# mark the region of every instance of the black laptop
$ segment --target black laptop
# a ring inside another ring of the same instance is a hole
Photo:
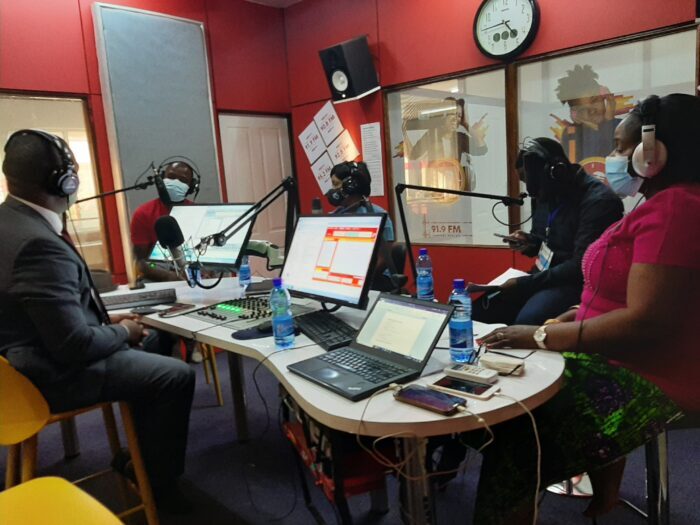
[[[288,366],[290,371],[318,384],[353,401],[361,400],[392,383],[403,383],[418,377],[427,363],[455,307],[395,295],[381,294],[373,306],[352,343],[347,347],[335,350]]]

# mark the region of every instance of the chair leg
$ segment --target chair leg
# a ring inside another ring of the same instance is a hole
[[[128,446],[133,464],[139,490],[144,507],[146,518],[148,525],[158,525],[159,522],[154,499],[150,483],[141,454],[132,413],[128,403],[124,402],[119,402],[120,409]]]
[[[73,417],[59,421],[64,449],[64,459],[71,459],[77,457],[80,453],[80,448],[78,435],[76,427],[75,418]]]
[[[18,484],[20,471],[20,458],[21,448],[20,444],[7,446],[8,453],[7,451],[6,473],[5,478],[5,489],[8,489]]]
[[[121,446],[112,405],[109,404],[102,407],[103,418],[107,435],[111,453],[113,457],[121,450]]]
[[[668,436],[667,432],[662,432],[652,442],[645,444],[647,478],[646,482],[648,517],[648,523],[651,525],[668,525],[670,521],[669,486],[668,479]]]
[[[20,478],[22,483],[33,479],[35,476],[37,460],[38,434],[35,435],[22,442],[21,449],[21,464],[20,468],[21,474]]]

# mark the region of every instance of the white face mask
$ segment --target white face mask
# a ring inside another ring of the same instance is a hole
[[[164,184],[169,196],[170,200],[174,203],[178,203],[184,201],[186,195],[189,190],[189,186],[179,180],[175,179],[163,179]]]
[[[629,157],[608,156],[605,161],[605,175],[612,190],[619,196],[623,198],[628,196],[632,196],[636,195],[644,181],[643,177],[634,177],[629,174]]]

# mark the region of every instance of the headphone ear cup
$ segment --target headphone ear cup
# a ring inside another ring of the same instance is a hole
[[[567,172],[568,171],[567,166],[564,162],[559,161],[552,165],[549,171],[550,178],[554,181],[558,182],[562,182],[566,180]]]
[[[652,178],[662,171],[666,165],[668,160],[668,152],[667,148],[663,142],[659,140],[655,140],[654,145],[654,159],[650,162],[644,161],[644,147],[642,142],[639,143],[632,154],[632,167],[635,173],[644,178]]]

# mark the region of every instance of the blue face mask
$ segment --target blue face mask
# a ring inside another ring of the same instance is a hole
[[[611,188],[618,196],[623,197],[632,196],[636,195],[644,181],[643,177],[634,177],[630,175],[628,171],[629,163],[629,158],[625,157],[609,156],[605,160],[605,174]]]
[[[170,200],[174,203],[178,203],[184,201],[187,193],[189,189],[188,185],[176,179],[163,178],[163,182],[168,193]]]

